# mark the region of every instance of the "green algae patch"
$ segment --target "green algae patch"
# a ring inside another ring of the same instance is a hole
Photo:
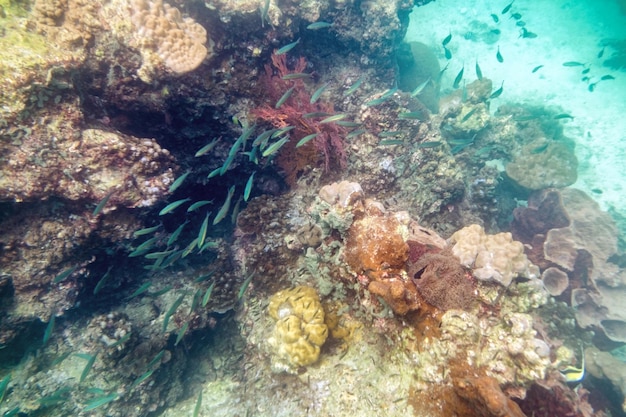
[[[2,27],[6,34],[0,38],[0,76],[4,81],[4,88],[0,91],[1,115],[5,118],[20,112],[27,108],[30,103],[38,104],[38,97],[32,94],[33,86],[39,84],[45,87],[49,86],[53,80],[55,72],[62,68],[69,68],[82,60],[82,52],[58,48],[43,35],[32,32],[24,28],[14,14],[7,13],[7,18],[2,20]]]

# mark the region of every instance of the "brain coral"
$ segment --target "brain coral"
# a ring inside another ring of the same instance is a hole
[[[272,366],[275,371],[285,371],[293,373],[300,367],[309,365],[317,361],[320,352],[320,348],[324,343],[328,335],[328,328],[324,321],[325,314],[317,293],[315,289],[305,286],[300,286],[278,292],[271,297],[268,309],[270,315],[276,322],[272,335],[267,341],[273,352]]]

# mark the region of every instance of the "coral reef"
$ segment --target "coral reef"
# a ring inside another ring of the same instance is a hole
[[[484,281],[495,281],[506,287],[510,285],[514,278],[520,276],[528,278],[537,278],[540,270],[528,260],[524,252],[523,244],[512,239],[511,233],[499,233],[495,235],[487,235],[480,225],[470,225],[454,233],[450,239],[452,245],[452,253],[459,258],[462,265],[472,268],[473,275],[477,278]]]
[[[106,212],[112,207],[150,207],[166,194],[168,186],[174,181],[173,159],[168,151],[161,148],[155,141],[97,129],[78,129],[75,122],[69,121],[60,128],[52,122],[34,128],[20,140],[20,152],[11,152],[0,178],[0,188],[4,201],[32,201],[54,197],[90,203],[94,206],[111,192]],[[8,151],[15,149],[16,144],[3,147]]]
[[[334,123],[323,123],[323,117],[308,117],[304,115],[317,113],[331,115],[334,111],[333,105],[322,99],[313,102],[302,78],[292,80],[284,79],[290,75],[303,73],[306,67],[306,62],[304,58],[299,58],[293,70],[288,68],[286,55],[273,53],[272,58],[272,66],[266,65],[264,82],[266,95],[269,101],[259,108],[252,111],[255,116],[278,129],[294,126],[293,130],[289,133],[291,140],[283,146],[276,160],[277,164],[285,171],[287,182],[292,186],[296,184],[297,178],[306,171],[320,164],[322,158],[326,170],[340,170],[346,168],[347,156],[343,137],[347,131],[341,126]],[[306,136],[316,134],[311,141],[300,147],[296,144]],[[289,94],[286,100],[278,107],[278,103],[285,94]]]
[[[328,328],[324,320],[324,310],[320,302],[317,292],[311,287],[300,286],[292,289],[280,291],[271,297],[268,308],[269,314],[276,322],[272,335],[267,341],[273,353],[272,358],[272,366],[275,371],[297,372],[298,368],[310,365],[317,361],[320,353],[320,349],[328,336]]]
[[[626,314],[619,300],[623,297],[626,278],[626,272],[610,259],[617,254],[617,229],[610,215],[600,210],[598,204],[580,190],[569,188],[561,190],[548,189],[531,195],[527,208],[519,208],[514,213],[515,219],[512,225],[513,233],[532,245],[533,250],[529,252],[529,257],[544,269],[550,279],[558,278],[560,288],[554,295],[563,294],[571,295],[571,305],[575,308],[578,324],[584,328],[601,328],[606,336],[615,341],[626,341]],[[545,286],[554,291],[553,284],[548,281]]]

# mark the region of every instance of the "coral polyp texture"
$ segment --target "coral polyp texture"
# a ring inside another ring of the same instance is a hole
[[[210,53],[206,46],[207,40],[207,31],[192,19],[187,17],[183,18],[179,10],[159,0],[152,1],[146,0],[131,0],[130,7],[132,14],[131,20],[135,26],[137,40],[144,62],[141,71],[145,71],[145,67],[155,64],[154,59],[155,54],[167,68],[177,74],[181,74],[192,71],[197,68]]]
[[[508,287],[515,277],[537,278],[539,274],[539,269],[529,261],[524,252],[523,243],[513,240],[511,233],[500,233],[493,235],[487,235],[481,226],[475,224],[466,227],[454,233],[450,239],[453,245],[452,253],[460,259],[462,265],[472,268],[475,277],[484,281],[494,281]]]
[[[325,343],[328,333],[328,328],[324,321],[325,313],[315,289],[307,286],[299,286],[292,289],[279,291],[271,297],[268,309],[269,314],[276,322],[274,329],[268,343],[272,351],[272,366],[275,371],[297,372],[298,368],[313,364],[318,360],[321,346]]]

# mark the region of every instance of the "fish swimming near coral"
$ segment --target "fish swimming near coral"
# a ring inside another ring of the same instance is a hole
[[[489,97],[491,99],[499,97],[502,94],[503,90],[503,81],[500,88],[493,92]]]
[[[585,376],[585,359],[584,352],[583,350],[582,355],[581,365],[579,369],[573,366],[569,366],[562,370],[560,372],[568,383],[572,383],[579,382],[583,380]]]
[[[284,54],[288,52],[298,45],[300,41],[300,37],[299,39],[294,42],[293,42],[282,47],[275,52],[276,55],[279,55]]]

